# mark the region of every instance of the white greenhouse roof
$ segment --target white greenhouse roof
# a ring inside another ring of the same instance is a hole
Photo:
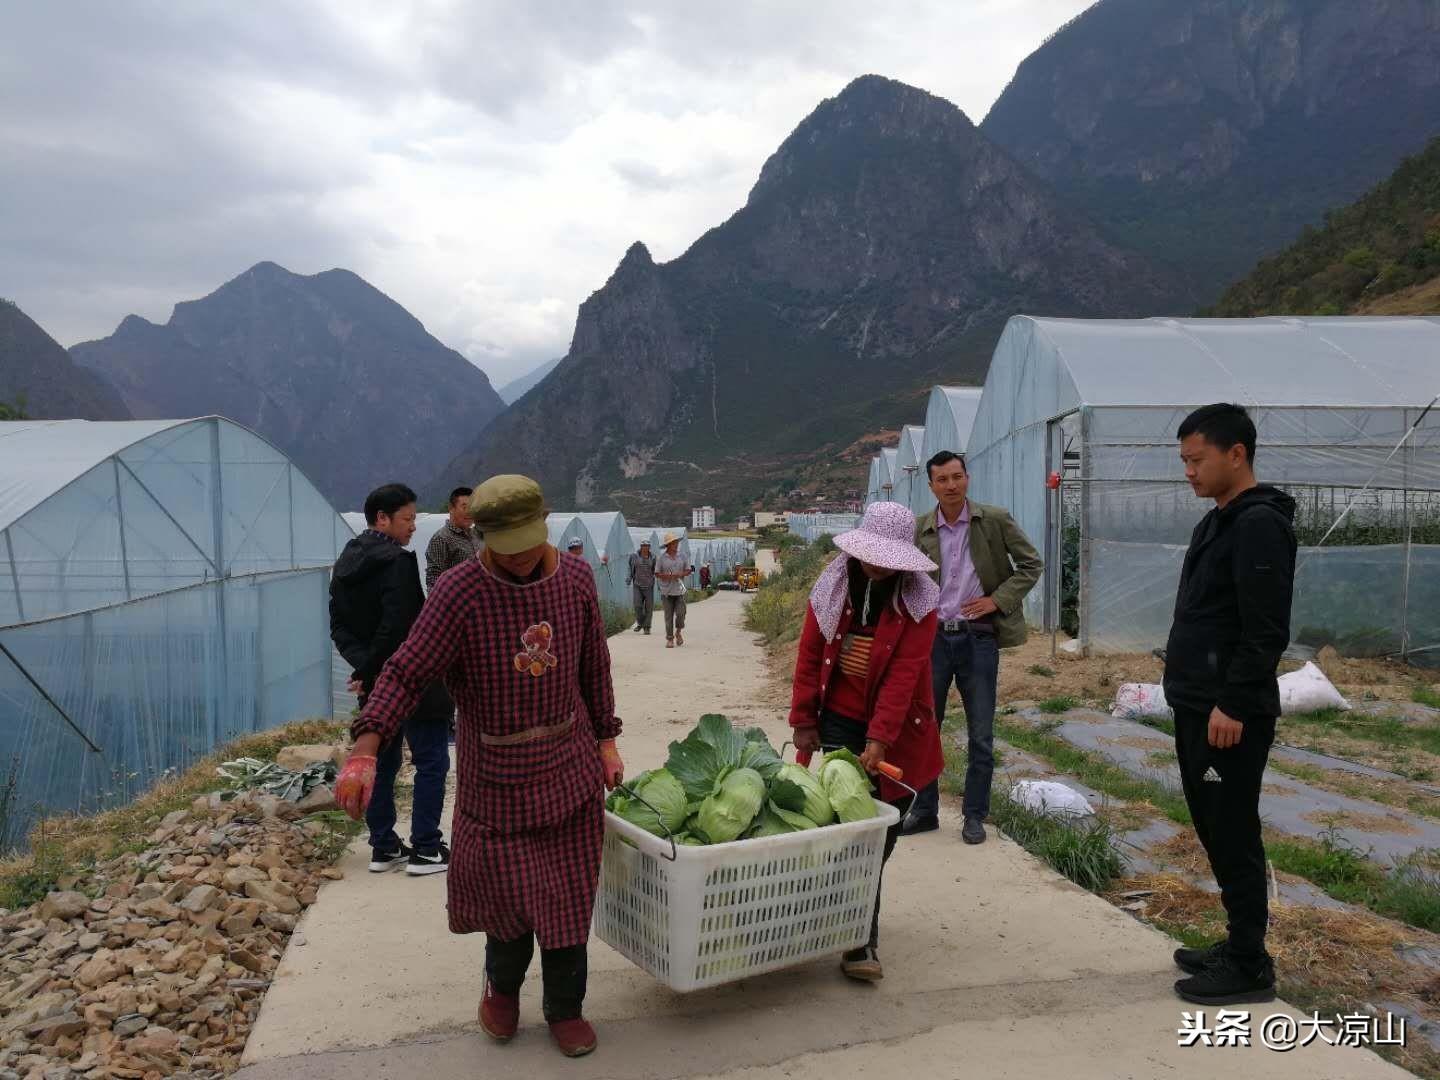
[[[108,458],[157,433],[194,421],[184,420],[118,421],[53,420],[0,422],[0,530],[4,530],[28,512]]]
[[[1260,406],[1369,407],[1426,406],[1440,391],[1440,318],[1391,316],[1101,320],[1055,319],[1016,316],[1007,327],[1006,338],[1029,324],[1034,336],[1028,352],[1050,353],[1069,376],[1082,404],[1101,406],[1184,405],[1220,400]],[[1026,363],[1032,357],[1006,356],[1003,341],[995,359]]]

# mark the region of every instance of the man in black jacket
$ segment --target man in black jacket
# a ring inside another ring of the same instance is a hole
[[[1293,499],[1276,488],[1257,484],[1253,469],[1257,429],[1240,406],[1217,403],[1194,411],[1178,429],[1186,477],[1198,497],[1213,499],[1216,506],[1197,524],[1183,565],[1165,662],[1164,689],[1175,716],[1176,749],[1183,788],[1198,836],[1209,857],[1228,918],[1228,939],[1208,949],[1178,949],[1174,961],[1191,976],[1175,983],[1177,994],[1187,1001],[1208,1005],[1266,1002],[1275,997],[1274,967],[1264,945],[1268,916],[1266,866],[1258,807],[1262,780],[1280,709],[1276,667],[1288,643],[1296,549]]]
[[[405,548],[416,529],[416,494],[405,485],[389,484],[375,490],[365,499],[366,530],[346,544],[334,567],[330,589],[330,621],[332,642],[351,666],[362,704],[389,658],[405,640],[424,603],[417,557]],[[442,683],[433,684],[403,728],[416,771],[411,826],[411,846],[404,845],[395,832],[394,783],[404,758],[400,738],[393,739],[377,754],[375,790],[366,813],[372,849],[371,872],[381,872],[405,865],[407,874],[419,876],[447,871],[450,857],[441,829],[441,814],[449,759],[447,743],[452,705]]]

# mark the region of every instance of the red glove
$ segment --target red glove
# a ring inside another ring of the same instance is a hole
[[[606,788],[612,790],[620,784],[624,777],[624,764],[616,746],[615,740],[611,739],[599,742],[599,750],[603,771],[604,781]]]
[[[372,755],[358,755],[352,754],[346,761],[338,777],[335,789],[336,801],[352,820],[359,820],[364,813],[372,796],[376,778],[377,758]]]

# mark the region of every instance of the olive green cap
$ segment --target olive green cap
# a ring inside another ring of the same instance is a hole
[[[536,481],[522,475],[505,474],[492,477],[475,488],[470,500],[470,514],[487,547],[497,553],[505,555],[517,554],[547,543],[546,509],[542,489]]]

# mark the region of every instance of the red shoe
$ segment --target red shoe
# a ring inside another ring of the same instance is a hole
[[[581,1057],[590,1053],[597,1047],[597,1038],[594,1030],[590,1023],[582,1018],[551,1022],[549,1026],[552,1036],[561,1052],[568,1057]]]
[[[487,980],[479,1010],[479,1023],[488,1036],[499,1042],[507,1042],[517,1033],[519,1017],[519,996],[503,995],[495,990]]]

